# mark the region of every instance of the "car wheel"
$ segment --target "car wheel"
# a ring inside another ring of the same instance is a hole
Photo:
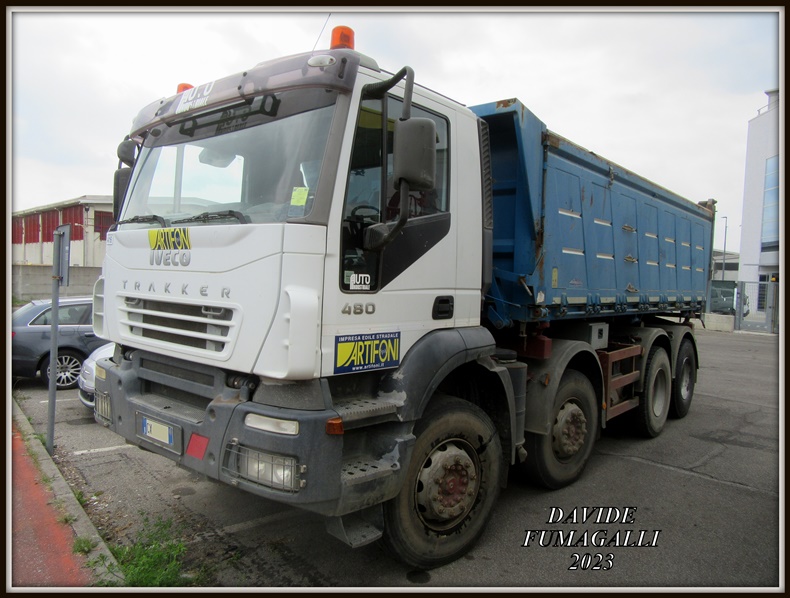
[[[67,350],[58,351],[57,361],[56,386],[56,390],[66,390],[75,388],[77,386],[81,368],[84,357],[75,351]],[[49,386],[50,378],[50,358],[48,355],[42,363],[41,370],[43,379]]]

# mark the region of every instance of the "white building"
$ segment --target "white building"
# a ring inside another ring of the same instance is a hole
[[[18,212],[12,213],[12,265],[52,265],[54,248],[53,241],[53,234],[58,225],[71,224],[70,266],[100,267],[105,255],[107,230],[113,222],[111,196],[88,195]]]
[[[741,230],[739,280],[747,282],[770,282],[779,278],[780,210],[779,165],[779,90],[765,91],[769,104],[759,110],[757,116],[749,121],[748,129]]]

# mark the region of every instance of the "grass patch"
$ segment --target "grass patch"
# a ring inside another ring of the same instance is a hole
[[[142,528],[133,544],[129,546],[109,547],[117,561],[128,586],[137,587],[172,587],[192,585],[193,581],[183,576],[181,558],[187,550],[183,541],[176,539],[176,532],[172,521],[159,518],[153,523],[145,516]]]
[[[59,517],[58,521],[63,524],[69,525],[78,519],[73,515],[69,513],[64,513]]]
[[[92,540],[88,538],[82,537],[77,537],[74,541],[72,549],[74,553],[87,555],[96,547],[97,543]]]

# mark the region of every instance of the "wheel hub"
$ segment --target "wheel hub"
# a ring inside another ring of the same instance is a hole
[[[584,444],[587,433],[587,423],[585,415],[579,406],[569,402],[563,405],[557,416],[553,430],[553,449],[557,455],[564,458],[571,457],[579,451]]]
[[[423,468],[419,478],[423,489],[417,496],[418,504],[424,509],[423,514],[429,519],[446,521],[468,512],[474,503],[478,489],[478,473],[473,461],[467,453],[452,442],[448,442],[439,447],[429,456],[430,466]]]

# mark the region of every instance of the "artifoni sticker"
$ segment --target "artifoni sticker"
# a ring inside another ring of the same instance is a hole
[[[335,362],[334,373],[336,374],[395,367],[399,364],[400,350],[400,332],[388,332],[382,333],[335,336]]]

